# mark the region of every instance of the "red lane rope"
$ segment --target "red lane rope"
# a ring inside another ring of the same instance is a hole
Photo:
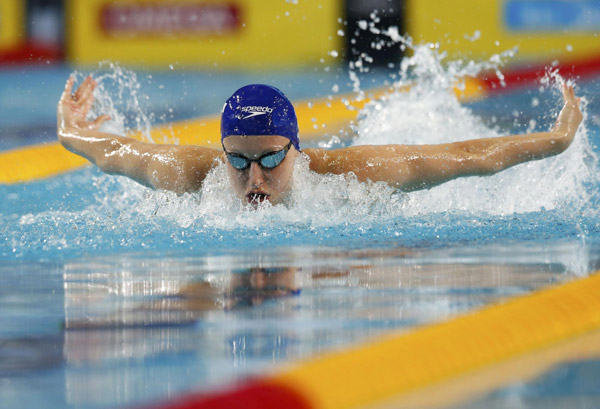
[[[145,406],[144,409],[313,409],[307,401],[301,394],[284,385],[276,384],[278,383],[259,380],[243,384],[239,387],[215,393],[204,394],[200,393],[188,395],[170,402],[166,402],[155,406]]]

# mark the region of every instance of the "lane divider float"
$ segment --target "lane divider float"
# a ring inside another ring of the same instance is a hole
[[[273,408],[300,409],[345,409],[387,407],[412,407],[403,405],[402,397],[409,397],[416,391],[469,374],[476,374],[491,366],[561,345],[571,340],[600,330],[600,271],[591,276],[494,305],[436,324],[428,325],[408,333],[387,335],[370,342],[294,364],[274,375],[252,380],[231,389],[213,393],[188,395],[146,409],[207,409],[226,408],[230,409]]]

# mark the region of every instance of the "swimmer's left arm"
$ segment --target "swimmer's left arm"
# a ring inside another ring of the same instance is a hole
[[[425,189],[462,176],[481,176],[493,174],[523,162],[540,159],[559,154],[569,147],[583,118],[579,107],[580,99],[575,96],[572,87],[564,86],[563,91],[564,105],[552,130],[547,132],[472,140],[438,145],[413,145],[357,146],[334,150],[308,149],[303,151],[309,156],[311,169],[319,173],[330,173],[337,174],[354,173],[360,181],[383,181],[395,187],[405,190]]]

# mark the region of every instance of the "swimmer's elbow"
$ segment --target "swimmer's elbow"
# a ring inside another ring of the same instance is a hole
[[[135,180],[147,186],[151,186],[148,181],[146,176],[149,163],[148,156],[132,148],[131,142],[115,139],[110,141],[106,144],[98,145],[98,149],[94,149],[92,153],[88,159],[104,172],[108,174],[125,176]]]

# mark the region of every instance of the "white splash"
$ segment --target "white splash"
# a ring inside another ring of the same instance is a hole
[[[307,157],[300,157],[296,162],[293,175],[294,185],[285,203],[274,206],[266,202],[257,209],[245,204],[234,195],[230,187],[225,165],[222,163],[214,168],[207,177],[200,192],[178,196],[169,192],[156,191],[134,186],[132,182],[120,181],[127,184],[127,189],[136,196],[136,205],[128,211],[149,218],[167,219],[184,228],[197,224],[231,231],[240,227],[249,228],[291,226],[303,226],[311,228],[348,224],[358,220],[364,222],[385,220],[402,214],[405,194],[391,188],[386,183],[360,183],[353,176],[319,175],[310,171]],[[106,208],[113,208],[125,200],[113,196]]]
[[[98,85],[94,93],[94,103],[90,113],[93,118],[101,114],[108,114],[112,119],[104,123],[102,130],[112,133],[123,135],[131,131],[139,131],[148,141],[153,143],[150,133],[154,119],[153,114],[148,114],[144,103],[149,97],[141,93],[141,85],[135,72],[124,68],[118,64],[106,61],[100,63],[99,69],[91,74],[96,81]],[[81,73],[77,73],[77,77],[81,78],[85,76]]]
[[[398,91],[379,100],[368,104],[359,116],[355,145],[404,144],[438,144],[471,139],[495,137],[506,134],[487,127],[471,110],[460,104],[451,87],[464,75],[472,75],[482,69],[486,69],[505,56],[497,55],[487,62],[479,64],[454,61],[443,65],[444,54],[431,45],[413,46],[414,55],[402,61],[397,88],[409,85],[409,91]],[[598,181],[596,173],[597,160],[588,141],[585,119],[570,148],[560,156],[523,164],[489,177],[473,177],[458,179],[428,190],[409,193],[405,208],[406,215],[462,211],[500,215],[553,209],[560,205],[573,205],[580,209],[587,202],[586,183]],[[552,73],[556,90],[562,81]],[[561,99],[557,90],[554,94],[558,105]],[[584,119],[587,117],[583,101]]]

